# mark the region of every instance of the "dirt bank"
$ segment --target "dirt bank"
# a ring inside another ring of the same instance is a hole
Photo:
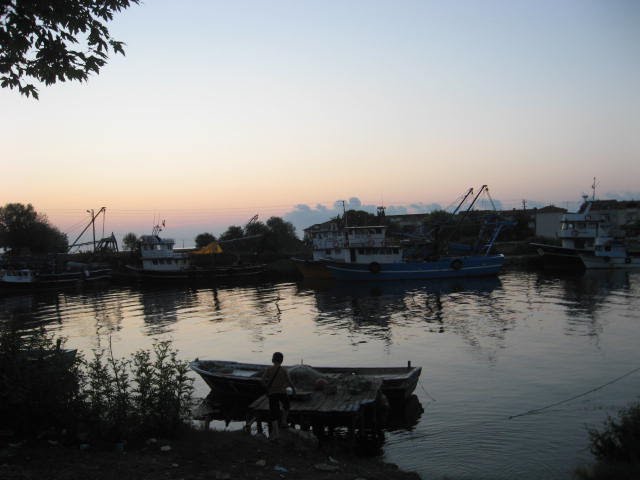
[[[383,463],[378,459],[358,457],[337,445],[319,447],[313,440],[306,440],[293,433],[286,434],[276,443],[261,437],[250,436],[241,432],[192,431],[186,434],[178,441],[148,441],[146,445],[135,448],[126,448],[121,452],[114,449],[81,448],[77,446],[62,446],[53,441],[32,442],[18,446],[4,446],[0,451],[0,478],[7,480],[29,479],[48,480],[73,480],[78,479],[113,480],[210,479],[214,480],[235,479],[274,479],[347,480],[366,479],[417,480],[419,475],[400,471],[396,466]]]

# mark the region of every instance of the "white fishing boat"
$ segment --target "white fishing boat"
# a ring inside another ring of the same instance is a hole
[[[112,272],[110,267],[103,266],[91,266],[74,262],[69,262],[65,271],[57,272],[44,272],[29,268],[12,269],[12,268],[0,270],[0,286],[7,288],[25,289],[47,287],[53,287],[75,285],[81,285],[86,283],[110,280]]]
[[[586,269],[625,269],[640,268],[640,254],[636,252],[630,252],[622,240],[609,237],[600,237],[596,239],[593,255],[579,255]]]
[[[584,201],[578,212],[564,214],[561,218],[560,227],[556,235],[562,245],[534,243],[530,244],[542,258],[543,267],[553,269],[569,269],[582,268],[584,264],[581,258],[595,255],[596,238],[610,238],[611,223],[608,215],[600,213],[592,213],[591,209],[594,201],[583,197]]]
[[[401,259],[402,255],[399,245],[391,245],[388,241],[386,236],[387,226],[382,225],[364,226],[347,226],[339,229],[336,224],[331,223],[326,226],[306,231],[312,243],[312,259],[292,258],[298,269],[305,278],[332,278],[331,272],[327,268],[327,263],[331,262],[338,263],[347,263],[355,260],[355,256],[358,251],[370,262],[382,259],[393,261]]]
[[[126,265],[126,269],[129,274],[140,280],[173,280],[220,279],[239,278],[253,276],[263,273],[266,265],[260,264],[240,264],[222,265],[205,268],[196,266],[191,263],[189,252],[174,251],[175,240],[170,238],[161,238],[159,234],[161,230],[160,226],[156,226],[151,235],[142,235],[138,241],[138,265]]]

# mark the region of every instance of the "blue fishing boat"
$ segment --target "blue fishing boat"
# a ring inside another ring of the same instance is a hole
[[[478,255],[447,257],[443,257],[421,261],[402,261],[387,263],[374,261],[367,263],[350,263],[328,262],[327,267],[335,279],[353,281],[386,280],[407,280],[453,278],[485,276],[498,274],[504,263],[504,254]]]
[[[369,247],[348,245],[342,250],[343,256],[342,261],[328,261],[324,262],[332,277],[338,280],[354,281],[381,280],[413,280],[478,277],[498,274],[505,261],[504,255],[492,253],[493,246],[502,229],[508,226],[512,226],[514,222],[501,220],[494,213],[486,218],[473,245],[456,244],[445,239],[434,240],[430,253],[406,254],[401,244],[394,245],[387,242]],[[484,184],[458,222],[459,226],[483,192],[488,193],[488,187]],[[473,191],[472,188],[467,193],[456,209],[456,213]],[[437,239],[441,237],[436,230],[432,236]]]

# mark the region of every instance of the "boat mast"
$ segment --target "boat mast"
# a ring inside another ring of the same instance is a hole
[[[465,202],[470,195],[473,194],[473,187],[470,187],[466,194],[465,194],[460,202],[453,212],[452,215],[456,215],[461,207]]]
[[[95,220],[101,213],[106,216],[106,207],[102,206],[96,214],[93,209],[89,210],[85,210],[92,216],[90,221],[81,232],[68,248],[68,253],[72,248],[90,243],[93,245],[93,251],[95,252],[96,247],[95,230]],[[88,243],[78,244],[77,242],[88,229],[90,226],[93,227],[93,241]]]
[[[475,204],[482,192],[486,190],[487,190],[488,193],[488,189],[487,185],[482,185],[480,189],[466,210],[461,216],[458,222],[458,227],[459,227],[463,220],[464,220]]]

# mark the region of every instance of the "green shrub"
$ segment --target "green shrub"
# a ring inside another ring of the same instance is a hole
[[[593,429],[589,430],[589,434],[591,443],[591,451],[598,460],[610,463],[638,463],[640,460],[640,404],[635,404],[628,408],[620,411],[617,420],[610,417],[606,420],[604,430],[600,431]]]
[[[595,480],[622,479],[635,479],[640,477],[640,404],[635,404],[620,411],[616,419],[609,417],[606,421],[603,430],[589,429],[590,449],[598,462],[590,468],[577,469],[576,474],[579,478]]]
[[[19,436],[37,435],[51,429],[60,430],[73,424],[77,413],[82,410],[82,373],[80,369],[82,359],[73,351],[64,349],[62,340],[54,342],[53,337],[40,330],[28,335],[22,335],[12,329],[0,334],[0,423]]]
[[[0,336],[0,426],[20,437],[33,437],[49,431],[73,433],[82,430],[82,436],[97,441],[136,440],[158,435],[169,436],[175,435],[188,417],[193,390],[192,379],[187,376],[188,363],[179,360],[169,341],[156,342],[151,350],[139,350],[127,359],[115,359],[111,351],[97,351],[89,362],[73,351],[63,349],[63,341],[54,342],[53,337],[40,330],[32,334],[22,335],[15,331],[1,331]]]
[[[105,355],[104,351],[95,352],[93,360],[87,364],[87,382],[85,390],[89,414],[89,421],[94,431],[99,433],[101,437],[116,440],[130,439],[134,440],[155,435],[175,436],[189,414],[193,389],[192,379],[187,376],[188,364],[177,359],[177,351],[173,350],[169,341],[154,343],[152,351],[140,350],[133,354],[129,360],[115,359],[112,354]]]

